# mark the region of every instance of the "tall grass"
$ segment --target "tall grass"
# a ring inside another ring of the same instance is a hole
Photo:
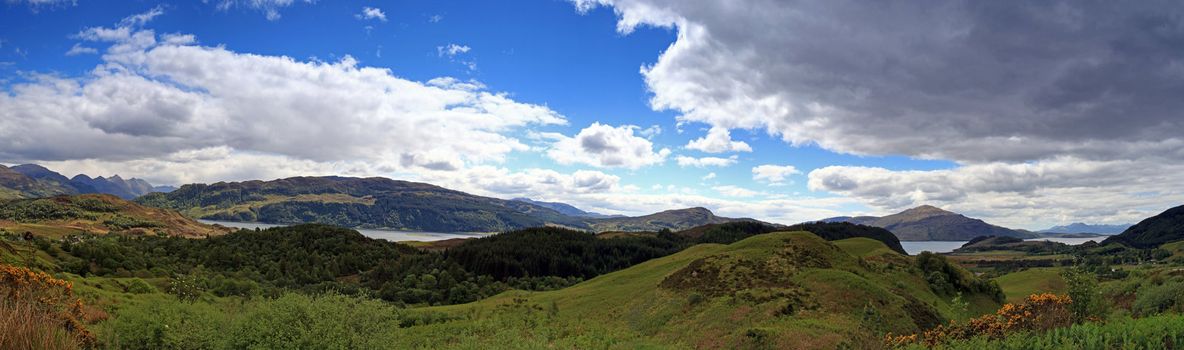
[[[50,316],[34,305],[27,303],[19,303],[8,300],[0,301],[0,349],[41,349],[48,350],[71,349],[78,349],[79,345],[75,337],[63,329],[55,318]]]

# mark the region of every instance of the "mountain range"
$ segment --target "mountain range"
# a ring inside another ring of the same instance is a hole
[[[173,189],[168,186],[156,187],[144,180],[133,178],[125,180],[118,175],[105,178],[101,176],[92,178],[84,174],[80,174],[70,178],[39,165],[31,164],[24,164],[11,167],[0,166],[0,198],[34,198],[61,195],[89,194],[93,193],[110,194],[125,199],[132,199],[152,192],[167,191]]]
[[[191,217],[216,220],[258,222],[281,224],[308,223],[312,222],[359,228],[375,228],[440,232],[497,232],[530,227],[557,226],[593,231],[656,231],[662,229],[680,230],[705,224],[728,222],[736,219],[720,217],[703,208],[674,210],[638,217],[599,217],[566,204],[492,198],[474,195],[429,184],[379,178],[332,177],[298,177],[268,181],[222,182],[211,184],[189,184],[168,193],[154,193],[138,198],[137,202],[151,206],[177,210]]]
[[[1122,224],[1114,225],[1098,224],[1072,223],[1072,224],[1060,226],[1055,226],[1045,230],[1037,231],[1041,233],[1066,233],[1070,234],[1077,233],[1087,233],[1107,235],[1114,235],[1122,232],[1133,225],[1127,224]]]
[[[827,222],[847,222],[884,228],[892,232],[902,241],[964,241],[983,236],[996,236],[1026,238],[1033,238],[1039,235],[1028,231],[1011,229],[989,224],[979,219],[970,218],[963,215],[928,205],[923,205],[890,215],[881,217],[868,216],[828,218],[820,221]]]

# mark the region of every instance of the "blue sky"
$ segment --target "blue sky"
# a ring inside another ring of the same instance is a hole
[[[523,196],[568,202],[591,210],[631,214],[700,204],[728,216],[748,216],[787,223],[838,215],[883,214],[922,204],[933,204],[1018,227],[1039,228],[1072,221],[1123,222],[1153,212],[1182,197],[1173,183],[1147,197],[1098,175],[1134,158],[1128,154],[1101,156],[1095,145],[1129,145],[1164,119],[1145,121],[1146,127],[1104,136],[1087,127],[1077,137],[1040,129],[1065,120],[1047,119],[1031,101],[1044,101],[1039,85],[1031,97],[961,85],[960,76],[986,72],[950,72],[906,65],[888,67],[900,57],[873,57],[880,52],[896,52],[888,41],[828,43],[826,20],[851,20],[867,9],[817,8],[818,28],[797,24],[795,11],[758,13],[644,1],[274,1],[104,2],[82,1],[8,2],[0,10],[0,74],[13,136],[43,134],[52,147],[16,141],[0,145],[0,163],[39,162],[66,173],[118,174],[172,184],[330,174],[406,178],[503,198]],[[1125,207],[1065,205],[1099,187]],[[266,71],[257,79],[240,74],[217,81],[239,80],[232,87],[208,80],[245,65]],[[886,23],[887,30],[927,38],[905,18],[917,14],[902,6],[900,23]],[[497,105],[531,109],[528,116],[476,100],[488,95],[506,99]],[[444,97],[457,98],[436,110],[408,106]],[[1160,150],[1173,148],[1179,138],[1152,136]],[[292,108],[287,114],[251,108],[271,104]],[[978,66],[1013,72],[1021,69],[991,61]],[[319,104],[309,99],[341,92],[340,100]],[[379,68],[383,82],[369,80],[364,68]],[[373,93],[376,86],[386,94],[358,99],[355,107],[350,96]],[[782,177],[757,176],[770,165],[781,171]],[[70,127],[72,137],[50,132],[51,125]],[[787,25],[760,30],[746,25],[783,22]],[[147,33],[150,44],[134,44],[135,33]],[[336,90],[315,91],[331,77]],[[712,130],[730,132],[730,138],[707,137]],[[398,89],[403,83],[416,84],[417,94]],[[35,101],[68,101],[51,109]],[[45,89],[77,83],[78,91]],[[946,53],[948,42],[936,42],[934,52]],[[717,146],[692,146],[705,136]],[[332,135],[319,135],[317,129],[345,129]],[[117,107],[139,100],[131,113]],[[934,54],[937,68],[951,58]],[[302,76],[306,69],[321,70],[319,75]]]

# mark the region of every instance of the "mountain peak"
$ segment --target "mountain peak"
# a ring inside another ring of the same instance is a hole
[[[922,205],[917,207],[905,210],[898,214],[908,215],[913,216],[928,216],[951,215],[955,215],[957,214],[934,206],[928,205]]]

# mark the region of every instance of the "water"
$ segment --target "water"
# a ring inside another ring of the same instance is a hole
[[[906,252],[911,255],[915,255],[923,251],[928,251],[936,253],[946,253],[951,252],[956,249],[967,243],[969,241],[902,241],[901,243]],[[1058,242],[1073,245],[1079,245],[1091,240],[1099,242],[1107,237],[1077,238],[1068,238],[1050,237],[1048,238],[1039,238],[1027,239],[1027,241],[1045,241]]]
[[[967,243],[969,241],[902,241],[901,244],[905,251],[910,255],[915,255],[925,251],[936,253],[946,253],[951,252],[956,249]]]
[[[1071,245],[1079,245],[1091,240],[1099,243],[1108,237],[1075,238],[1068,238],[1050,237],[1048,238],[1041,238],[1027,239],[1027,241],[1047,241],[1063,243]]]
[[[365,236],[377,239],[382,239],[390,241],[434,241],[457,238],[475,238],[485,236],[485,234],[477,233],[448,233],[405,231],[369,229],[354,229]],[[289,225],[248,222],[235,222],[208,220],[197,220],[200,222],[208,224],[217,224],[228,227],[247,229],[263,229],[287,226]]]

